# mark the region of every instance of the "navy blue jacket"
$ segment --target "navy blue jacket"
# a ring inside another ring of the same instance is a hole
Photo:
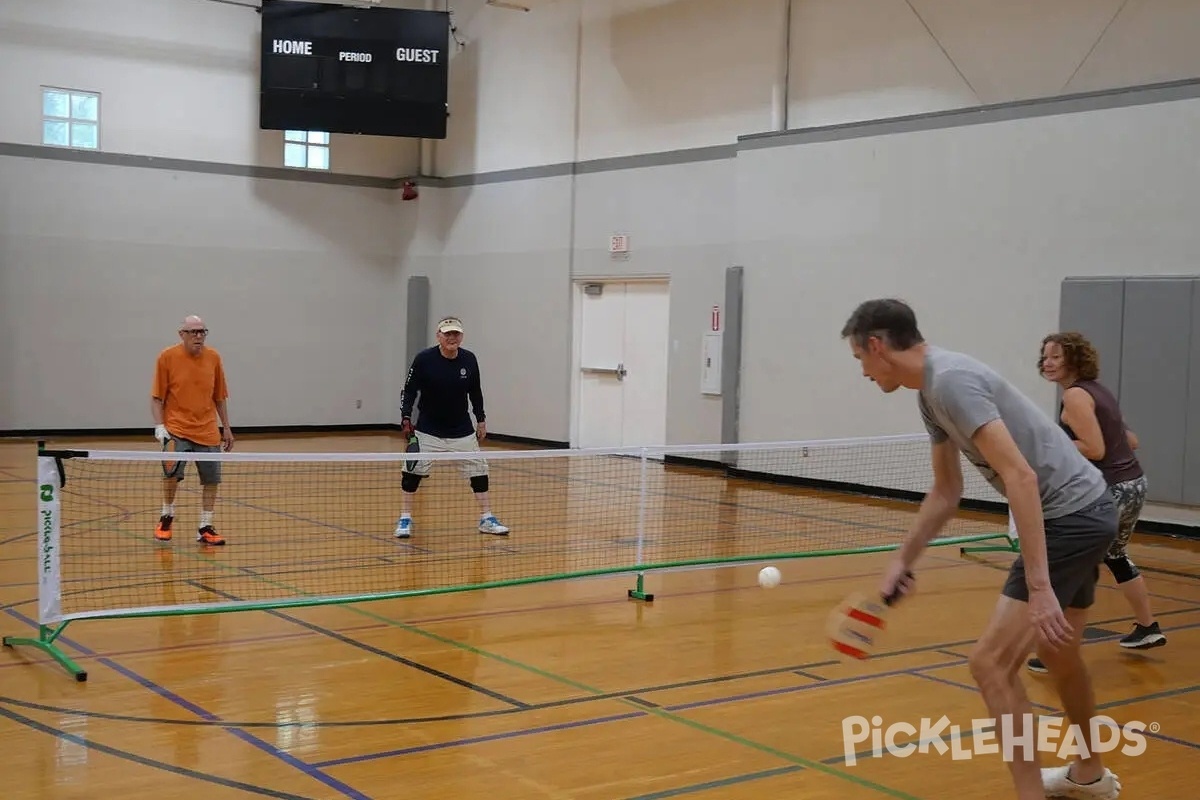
[[[475,434],[475,429],[468,411],[468,401],[477,421],[483,423],[485,417],[478,360],[472,352],[460,347],[456,358],[450,359],[442,355],[437,345],[418,352],[411,364],[402,393],[401,404],[402,417],[413,418],[414,403],[418,412],[414,420],[415,428],[423,433],[443,438],[459,438]]]

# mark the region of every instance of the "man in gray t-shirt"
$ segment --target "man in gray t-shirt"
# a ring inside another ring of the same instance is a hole
[[[1057,519],[1078,511],[1106,495],[1108,491],[1102,473],[1083,456],[1070,438],[1024,395],[988,366],[969,356],[926,344],[923,381],[918,397],[918,408],[934,443],[950,440],[1001,495],[1006,495],[1005,487],[996,470],[989,466],[971,437],[982,426],[997,419],[1002,420],[1022,456],[1036,474],[1043,519]]]
[[[925,548],[956,513],[963,489],[960,453],[1008,500],[1022,550],[1013,564],[991,620],[972,651],[969,667],[995,720],[1019,800],[1065,797],[1116,800],[1122,786],[1094,752],[1095,710],[1090,678],[1080,654],[1081,638],[1104,556],[1117,533],[1117,510],[1101,473],[1079,453],[1077,447],[1049,417],[990,367],[969,356],[932,346],[923,341],[912,309],[897,299],[865,301],[855,310],[842,330],[865,375],[888,394],[902,387],[918,390],[918,408],[930,437],[934,480],[905,539],[886,569],[880,587],[883,598],[899,598],[913,589],[912,567]],[[1052,675],[1066,714],[1088,746],[1088,757],[1079,756],[1068,766],[1040,770],[1036,745],[1027,746],[1020,740],[1034,717],[1018,673],[1032,644]]]

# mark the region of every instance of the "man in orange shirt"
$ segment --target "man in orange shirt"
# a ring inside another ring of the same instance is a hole
[[[205,345],[208,330],[199,316],[187,316],[179,332],[181,343],[164,349],[158,356],[152,390],[151,413],[156,424],[155,435],[165,449],[177,452],[219,452],[232,450],[234,439],[229,422],[226,400],[228,393],[220,354]],[[197,541],[207,545],[224,545],[225,541],[213,527],[213,516],[221,474],[221,463],[217,461],[197,461],[196,465],[202,487],[202,508],[198,528]],[[178,485],[184,478],[186,461],[164,462],[163,505],[160,520],[155,530],[155,539],[168,542],[172,537],[171,527],[175,514],[174,501]]]

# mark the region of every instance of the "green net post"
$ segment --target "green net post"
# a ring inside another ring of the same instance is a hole
[[[61,547],[60,492],[65,482],[65,472],[59,459],[45,454],[44,441],[39,441],[37,463],[37,548],[38,570],[38,609],[39,631],[37,638],[19,637],[3,637],[3,646],[14,647],[24,645],[42,650],[73,674],[77,681],[86,681],[87,673],[70,659],[56,642],[68,623],[61,621],[61,594],[60,551]]]
[[[87,678],[87,672],[72,660],[58,645],[56,641],[69,622],[64,622],[55,627],[40,624],[37,638],[3,636],[3,645],[7,647],[27,646],[39,649],[51,657],[73,675],[77,682],[85,682]]]
[[[646,593],[644,584],[645,572],[638,572],[636,580],[636,588],[628,590],[628,598],[639,600],[650,602],[654,600],[654,593]]]
[[[960,548],[960,555],[972,553],[997,552],[1016,553],[1020,551],[1018,540],[1005,536],[1006,541],[1004,544],[984,545]]]
[[[971,553],[1000,552],[1013,553],[1020,553],[1019,542],[1016,532],[1016,526],[1010,511],[1009,518],[1008,534],[1004,544],[1000,544],[971,547],[964,547],[960,549],[960,555]]]

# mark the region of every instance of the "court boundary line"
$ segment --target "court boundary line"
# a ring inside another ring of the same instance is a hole
[[[235,727],[220,727],[235,738],[297,770],[308,777],[352,800],[370,800],[372,799],[339,780],[325,774],[318,768],[278,748],[246,731]],[[101,657],[97,662],[156,695],[202,718],[217,721],[221,718],[183,697],[109,658]],[[67,640],[63,637],[62,642],[80,653],[94,652],[85,646],[72,640]],[[36,628],[38,623],[19,612],[8,608],[7,613],[22,620],[26,624]]]
[[[655,792],[628,798],[625,800],[664,800],[697,792],[713,790],[769,778],[778,777],[803,771],[808,768],[797,765],[788,765],[786,766],[737,775]]]
[[[841,664],[837,658],[780,667],[773,667],[608,692],[601,695],[586,695],[528,704],[526,709],[516,708],[426,717],[303,723],[311,727],[362,727],[455,721],[513,714],[523,710],[534,711],[624,697],[633,698],[641,695],[700,686],[708,686]],[[28,708],[87,717],[141,724],[210,725],[203,720],[175,720],[167,718],[136,717],[57,706],[45,706],[16,698],[0,696],[0,701]],[[956,659],[966,659],[967,655],[946,652],[944,648],[973,644],[974,640],[963,640],[955,642],[931,644],[876,653],[872,660],[937,651]],[[325,635],[321,630],[305,627],[305,632],[277,634],[267,637],[248,637],[223,644],[250,644],[261,641]],[[293,727],[301,723],[272,723],[260,721],[227,721],[220,724],[237,727],[271,729]],[[330,630],[339,633],[386,630],[393,625],[379,621]],[[691,590],[668,596],[678,598],[702,594],[752,590],[756,588],[748,585],[707,590]],[[164,648],[143,648],[135,650],[82,656],[88,658],[135,656],[158,653]],[[521,613],[553,610],[554,606],[520,607],[504,612],[481,612],[480,617],[501,613]],[[0,669],[53,663],[49,658],[0,664]],[[1088,627],[1098,627],[1129,621],[1132,617],[1124,616],[1091,621]],[[1200,612],[1200,605],[1159,612],[1159,617]],[[1085,645],[1116,641],[1118,634],[1083,641]],[[171,651],[213,646],[213,642],[197,645],[187,644],[171,647]],[[468,619],[473,615],[456,615],[448,618],[436,617],[432,621]],[[582,605],[628,602],[623,599],[591,601]],[[834,581],[856,577],[852,576],[818,578],[813,581]],[[818,681],[835,680],[810,673],[803,676]],[[971,566],[974,562],[958,562],[938,569],[956,566]],[[427,620],[417,619],[406,624],[414,625],[427,624]],[[1173,630],[1181,630],[1200,625],[1199,621]],[[1102,587],[1116,591],[1118,587]]]
[[[66,731],[61,730],[45,723],[25,716],[6,708],[0,707],[0,715],[22,726],[73,744],[143,766],[200,781],[219,785],[281,800],[317,800],[313,798],[284,792],[241,782],[210,773],[204,773],[181,766],[159,761]]]
[[[678,716],[672,711],[683,708],[700,707],[693,704],[684,704],[660,709],[639,708],[627,714],[604,717],[599,719],[586,720],[553,726],[549,729],[574,728],[624,719],[629,719],[647,716],[656,716],[681,723],[685,725],[768,753],[783,758],[800,767],[805,767],[806,759],[739,736],[734,733],[711,727],[687,718]],[[901,675],[912,675],[920,678],[925,671],[960,666],[966,661],[961,660],[953,662],[943,662],[895,671],[891,674],[883,673],[874,673],[838,679],[829,679],[796,687],[791,691],[797,691],[809,688],[819,688],[850,683],[863,682],[883,677],[889,677]],[[485,740],[501,739],[524,735],[533,735],[545,731],[538,729],[525,729],[485,737]],[[311,766],[319,769],[367,760],[373,760],[370,755],[365,758],[357,758],[352,761],[344,759],[337,762],[320,762]],[[1148,698],[1139,696],[1103,704],[1103,708],[1109,708],[1141,702],[1145,702]],[[763,693],[754,693],[721,699],[722,702],[734,702],[756,696],[765,696],[786,693],[774,690]],[[868,786],[892,796],[904,798],[911,797],[896,790],[889,791],[889,787]],[[854,777],[837,770],[819,770],[819,771],[857,783]],[[472,650],[487,657],[497,658],[494,655],[462,643],[454,643],[460,649]],[[440,749],[451,746],[459,746],[452,742],[448,742],[433,746],[422,746],[419,751],[431,749]],[[1088,640],[1084,644],[1097,644],[1117,638],[1113,636]],[[1199,685],[1188,689],[1171,690],[1171,694],[1177,695],[1200,688]],[[1173,613],[1188,613],[1200,610],[1200,608],[1178,609]],[[518,662],[515,666],[524,667],[540,674],[544,672],[528,665],[522,665]],[[1183,629],[1200,627],[1200,622],[1179,627]],[[1163,738],[1174,743],[1180,743],[1172,737],[1155,736],[1154,738]],[[964,684],[955,683],[954,685],[968,690],[972,688]],[[932,648],[924,648],[928,651],[947,645],[940,643]],[[574,684],[574,682],[561,676],[551,676]],[[827,767],[832,766],[822,760],[821,765]],[[630,698],[607,698],[622,701]],[[1103,621],[1096,621],[1096,625],[1107,624]],[[679,796],[680,792],[676,789],[676,794],[667,796]],[[480,743],[474,740],[465,744]],[[511,661],[500,656],[501,661]],[[380,754],[373,758],[386,757]],[[901,651],[900,655],[910,651]],[[1033,704],[1037,707],[1045,704]],[[710,702],[705,705],[717,704]]]

